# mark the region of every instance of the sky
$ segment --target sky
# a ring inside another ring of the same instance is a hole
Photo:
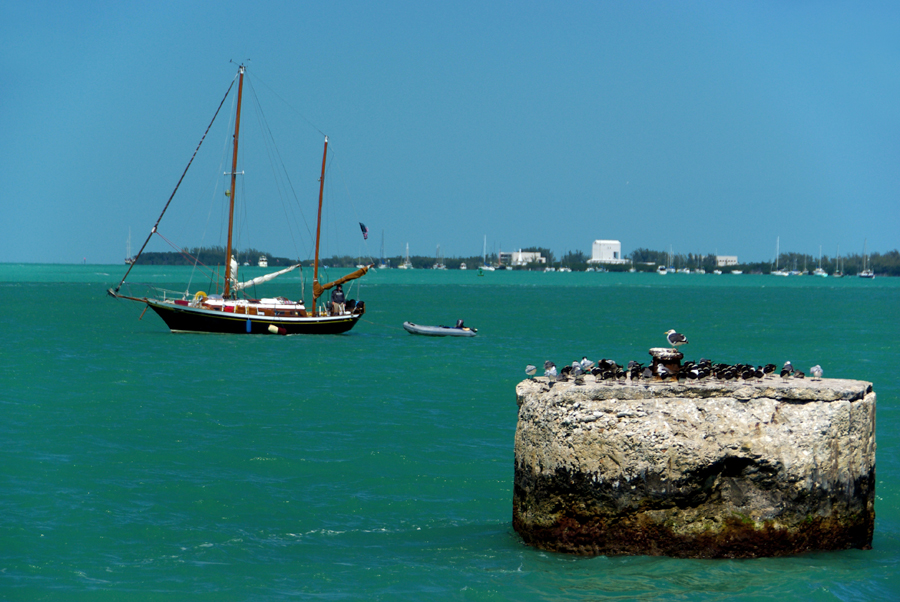
[[[891,251],[900,245],[900,4],[888,2],[502,2],[290,1],[0,2],[0,37],[4,42],[4,77],[0,89],[0,163],[3,167],[0,262],[122,264],[130,231],[134,253],[144,243],[241,63],[247,64],[241,143],[246,123],[248,142],[241,152],[237,244],[288,257],[309,257],[324,133],[329,136],[328,208],[324,222],[323,254],[379,257],[382,238],[386,256],[417,255],[463,257],[535,246],[590,254],[593,239],[619,239],[624,254],[641,247],[678,253],[737,255],[741,261],[771,261],[776,251],[826,255]],[[222,244],[226,153],[233,94],[225,104],[196,161],[159,228],[179,247]],[[271,131],[303,213],[299,218],[260,181],[274,169],[252,158],[251,128]],[[282,234],[284,224],[301,223],[301,234]],[[172,250],[155,235],[147,250]],[[357,222],[367,224],[369,239],[363,240]],[[253,113],[257,96],[264,116]]]

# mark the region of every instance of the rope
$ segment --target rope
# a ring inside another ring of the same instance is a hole
[[[358,223],[363,223],[356,208],[347,183],[347,178],[343,175],[341,164],[337,161],[339,149],[335,147],[332,153],[332,158],[331,165],[335,169],[340,172],[340,177],[346,192],[347,198],[355,218]],[[369,253],[368,240],[364,237],[364,246],[366,246],[366,253],[370,263],[377,263],[374,258]]]
[[[128,269],[120,282],[113,291],[117,294],[119,290],[133,267],[156,231],[161,220],[168,208],[206,137],[230,92],[237,77],[237,73],[228,88],[213,117],[196,148],[184,171],[164,207],[160,215],[138,253],[135,257],[135,261],[130,264]]]
[[[374,326],[379,326],[383,328],[398,330],[406,332],[402,327],[397,327],[385,324],[379,324],[364,318],[362,318],[359,320],[365,322]]]
[[[259,81],[263,85],[277,98],[287,106],[290,110],[294,112],[308,124],[312,128],[324,137],[326,134],[323,132],[293,106],[285,100],[269,85],[254,73],[253,77]]]

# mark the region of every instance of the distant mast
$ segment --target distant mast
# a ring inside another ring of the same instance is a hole
[[[233,224],[235,189],[236,183],[238,151],[239,130],[241,111],[242,87],[245,68],[242,64],[239,68],[239,85],[236,112],[233,151],[233,158],[231,174],[231,187],[229,193],[229,220],[225,264],[225,280],[223,296],[226,300],[230,296],[231,267]]]

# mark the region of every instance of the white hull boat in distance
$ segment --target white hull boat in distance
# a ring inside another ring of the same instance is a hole
[[[299,262],[286,268],[240,283],[237,277],[238,266],[233,256],[234,213],[237,169],[242,94],[245,68],[241,65],[236,78],[238,82],[234,127],[232,169],[230,175],[231,189],[226,193],[228,200],[228,219],[227,244],[224,257],[224,279],[215,274],[216,293],[210,294],[202,291],[177,293],[174,297],[165,292],[152,296],[127,295],[120,291],[132,269],[139,265],[139,259],[153,235],[158,233],[158,227],[179,186],[171,195],[149,236],[118,286],[107,291],[110,296],[142,303],[156,312],[173,332],[189,332],[247,334],[337,334],[351,330],[366,311],[364,302],[351,301],[318,305],[319,298],[329,289],[361,277],[373,266],[365,266],[331,282],[319,284],[319,253],[323,194],[328,141],[325,136],[319,191],[312,298],[312,310],[307,309],[302,299],[292,301],[282,296],[260,299],[248,297],[245,292],[301,266]],[[264,255],[259,261],[260,267],[269,262]],[[233,81],[219,107],[224,103],[233,86]],[[205,133],[195,152],[195,156],[205,138]]]
[[[428,336],[433,336],[474,337],[477,333],[477,329],[465,327],[429,326],[416,324],[408,321],[403,323],[403,328],[412,334],[416,334]]]
[[[874,272],[871,268],[868,267],[867,242],[867,238],[864,244],[864,261],[863,270],[858,273],[858,277],[866,279],[872,279],[875,277]]]

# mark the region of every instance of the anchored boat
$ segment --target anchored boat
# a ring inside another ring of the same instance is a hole
[[[432,336],[474,337],[477,333],[477,329],[466,327],[460,323],[455,327],[419,325],[408,321],[403,323],[404,329],[413,334]]]
[[[334,334],[346,332],[355,326],[365,311],[365,302],[343,303],[330,303],[321,307],[317,305],[319,298],[329,289],[365,275],[372,265],[367,265],[334,281],[323,284],[319,282],[319,253],[323,196],[328,140],[325,136],[319,192],[311,309],[307,309],[302,298],[293,301],[284,296],[255,299],[246,296],[246,291],[254,286],[271,280],[300,266],[299,262],[284,269],[243,282],[237,280],[237,262],[233,256],[234,213],[241,110],[241,105],[245,68],[242,64],[236,77],[238,84],[233,142],[232,168],[230,174],[231,187],[227,194],[229,201],[227,243],[224,258],[224,279],[217,282],[216,286],[221,286],[221,293],[208,294],[202,290],[192,293],[188,290],[175,297],[169,297],[164,293],[142,297],[123,294],[120,290],[152,237],[158,233],[158,227],[178,189],[177,185],[146,241],[118,285],[108,291],[109,296],[139,302],[154,310],[165,322],[171,331],[222,333]],[[234,85],[233,80],[215,114],[217,115]],[[193,160],[193,156],[182,176],[182,181]],[[205,132],[194,157],[207,136]]]

